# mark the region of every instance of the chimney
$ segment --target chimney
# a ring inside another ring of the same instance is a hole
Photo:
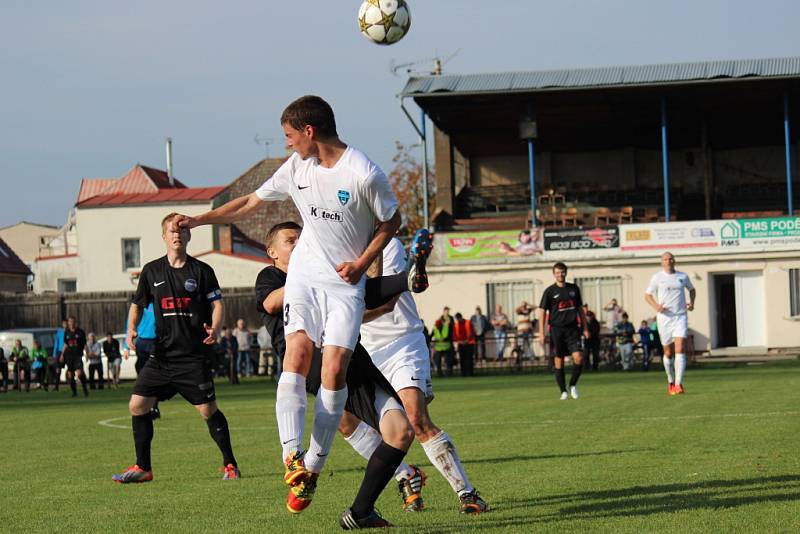
[[[167,136],[166,141],[166,156],[167,172],[170,186],[174,187],[175,184],[173,175],[172,156],[172,138]]]

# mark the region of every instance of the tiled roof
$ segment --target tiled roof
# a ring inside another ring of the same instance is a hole
[[[225,191],[226,187],[206,187],[204,188],[185,188],[163,189],[159,191],[150,193],[122,193],[98,195],[77,204],[78,208],[103,207],[125,205],[192,203],[210,201]]]
[[[137,164],[121,178],[109,178],[87,179],[82,180],[76,205],[80,204],[93,197],[117,194],[152,193],[156,193],[165,189],[186,189],[185,185],[177,179],[173,179],[174,185],[170,185],[168,176],[165,171]]]
[[[17,274],[28,275],[32,273],[25,264],[7,244],[4,240],[0,239],[0,273],[7,274]]]

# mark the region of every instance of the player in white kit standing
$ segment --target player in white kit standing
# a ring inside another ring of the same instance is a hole
[[[457,451],[448,434],[432,423],[426,406],[433,398],[429,350],[423,332],[423,325],[411,293],[406,291],[397,298],[393,309],[387,313],[386,308],[366,311],[361,329],[361,343],[368,351],[375,365],[389,381],[400,397],[416,436],[430,461],[448,482],[459,497],[461,512],[467,514],[482,513],[489,507],[471,484],[462,465]],[[414,472],[397,472],[396,476],[404,499],[404,508],[409,511],[417,511],[421,509],[420,487],[426,476],[413,467]],[[407,270],[408,261],[402,243],[395,237],[383,250],[383,275],[393,275]],[[381,440],[380,433],[362,422],[357,431],[346,440],[367,459]],[[411,252],[414,253],[415,243],[411,244]]]
[[[290,261],[284,299],[284,329],[286,336],[286,352],[276,398],[276,414],[285,467],[284,481],[291,487],[286,501],[289,512],[300,512],[310,504],[319,474],[329,453],[347,399],[346,374],[350,356],[357,342],[364,308],[365,272],[399,228],[401,221],[397,208],[397,200],[384,173],[360,151],[342,142],[338,137],[333,111],[326,101],[316,96],[304,96],[294,101],[284,110],[281,119],[287,145],[295,152],[258,190],[194,218],[185,217],[177,224],[192,227],[204,224],[226,224],[241,220],[261,206],[262,201],[292,199],[303,219],[303,233]],[[305,381],[311,363],[314,345],[323,347],[322,384],[314,405],[314,421],[309,449],[303,450],[303,441],[306,401]]]
[[[663,347],[663,362],[668,380],[668,395],[684,394],[682,381],[686,365],[686,343],[688,335],[688,311],[693,311],[696,294],[694,286],[686,273],[675,270],[675,259],[673,253],[665,252],[661,255],[662,271],[653,275],[645,293],[645,301],[656,310],[658,331]],[[686,302],[685,289],[689,294],[689,303]]]

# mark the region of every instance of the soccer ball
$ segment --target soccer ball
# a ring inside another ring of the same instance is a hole
[[[364,0],[361,5],[358,14],[359,27],[362,34],[374,43],[382,45],[394,44],[404,37],[409,30],[411,22],[409,9],[405,0]]]

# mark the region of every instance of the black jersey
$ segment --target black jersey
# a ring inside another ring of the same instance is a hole
[[[212,323],[212,302],[223,298],[213,269],[205,263],[188,255],[183,268],[171,268],[166,255],[145,265],[141,273],[138,286],[132,302],[143,309],[152,301],[156,325],[155,357],[207,356],[209,347],[202,342],[208,336],[203,325]]]
[[[286,273],[274,266],[268,266],[258,274],[255,286],[256,302],[257,311],[262,315],[264,325],[271,337],[273,350],[279,355],[283,355],[285,351],[284,322],[283,313],[273,314],[269,314],[263,307],[263,302],[272,292],[285,286],[287,277]]]
[[[553,327],[578,327],[579,308],[583,306],[580,290],[577,285],[567,282],[562,288],[555,284],[546,288],[541,298],[540,307],[549,313],[549,324]]]
[[[77,328],[73,331],[71,331],[67,328],[64,333],[64,341],[65,355],[70,356],[82,356],[86,343],[86,334],[82,329]]]

